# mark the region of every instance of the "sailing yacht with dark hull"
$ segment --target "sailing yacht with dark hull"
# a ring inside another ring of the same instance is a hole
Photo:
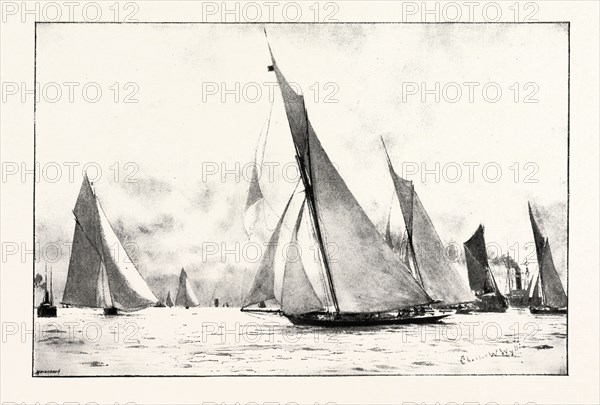
[[[363,326],[438,321],[450,314],[411,313],[411,308],[427,305],[434,302],[409,273],[401,261],[380,236],[378,231],[355,198],[325,152],[309,120],[303,96],[294,91],[281,72],[269,47],[272,63],[268,70],[275,73],[281,92],[294,147],[303,190],[293,192],[273,233],[242,309],[274,298],[279,303],[281,314],[295,324],[331,327]],[[318,246],[317,255],[302,255],[299,248],[296,256],[274,254],[289,242],[290,246],[307,247],[301,251],[312,252],[307,246]],[[327,250],[328,243],[334,243],[337,249],[335,257]]]
[[[386,158],[389,171],[402,214],[406,230],[406,236],[400,244],[399,253],[405,265],[411,275],[435,303],[431,306],[441,309],[460,309],[465,311],[468,305],[476,299],[448,257],[445,247],[436,230],[416,191],[412,182],[399,176],[395,171],[385,144],[382,137],[382,143]],[[390,247],[394,247],[391,235],[391,215],[388,215],[388,222],[386,230],[386,240]]]
[[[529,214],[533,232],[539,271],[534,283],[532,280],[533,290],[529,306],[531,314],[567,314],[568,299],[553,260],[550,245],[547,237],[543,236],[533,214],[531,204],[528,204]]]
[[[37,308],[37,317],[57,317],[57,309],[54,303],[53,291],[52,282],[53,279],[52,274],[52,267],[50,270],[50,281],[48,285],[47,269],[47,265],[45,269],[44,297],[42,302]]]
[[[479,225],[472,237],[463,244],[466,258],[469,282],[471,288],[479,300],[475,304],[480,312],[506,312],[509,305],[508,299],[500,292],[494,276],[490,268],[487,253],[483,225]]]
[[[75,228],[67,277],[62,304],[76,307],[103,308],[104,315],[116,315],[120,311],[137,311],[154,305],[157,300],[128,255],[114,231],[86,174],[83,180],[79,195],[73,212],[75,219]]]

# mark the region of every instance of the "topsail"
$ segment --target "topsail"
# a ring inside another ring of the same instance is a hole
[[[86,175],[85,175],[74,210],[76,224],[66,284],[62,302],[69,305],[85,307],[112,307],[127,311],[137,310],[154,305],[157,299],[141,276],[126,252],[117,236],[114,232]]]

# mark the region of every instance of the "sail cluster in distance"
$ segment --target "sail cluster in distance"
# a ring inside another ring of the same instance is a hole
[[[405,237],[399,246],[392,241],[389,217],[385,236],[381,234],[362,208],[326,153],[310,121],[303,97],[292,88],[279,68],[269,46],[272,64],[268,69],[275,74],[282,96],[301,179],[288,200],[273,232],[264,232],[265,218],[271,210],[261,189],[255,164],[247,199],[244,224],[249,238],[267,238],[267,249],[254,272],[253,280],[244,297],[243,308],[257,305],[262,308],[268,300],[276,302],[284,315],[292,316],[315,313],[332,314],[374,314],[432,305],[447,307],[472,303],[485,294],[494,294],[501,303],[502,298],[489,267],[482,225],[464,245],[469,273],[468,284],[461,276],[446,254],[443,244],[411,181],[405,180],[396,173],[392,161],[382,140],[392,185],[405,225]],[[123,261],[116,258],[129,258],[106,216],[89,180],[85,175],[73,213],[75,217],[75,229],[63,304],[81,307],[112,308],[127,311],[133,311],[157,304],[157,300],[131,260]],[[548,239],[542,235],[530,207],[530,215],[540,272],[529,295],[540,298],[534,305],[562,308],[567,306],[567,298],[554,265]],[[166,304],[187,307],[198,306],[199,302],[185,272],[182,268],[179,280],[179,287],[174,303],[169,293]],[[305,252],[314,252],[309,247],[318,246],[317,252],[308,260],[300,255],[290,259],[290,251],[284,254],[283,248],[291,245],[300,247]],[[262,163],[269,127],[263,139],[259,139],[255,154],[256,163]],[[336,245],[335,257],[327,250],[328,242]]]

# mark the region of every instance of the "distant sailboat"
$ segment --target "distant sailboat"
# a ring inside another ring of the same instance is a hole
[[[45,277],[44,298],[42,302],[37,309],[37,317],[57,317],[57,309],[54,303],[53,291],[52,284],[53,277],[52,276],[52,267],[50,270],[50,280],[48,285],[47,269],[47,265],[45,265]]]
[[[529,204],[529,214],[533,232],[539,270],[537,278],[534,284],[534,290],[530,300],[530,312],[536,314],[567,314],[567,309],[568,299],[557,271],[554,264],[548,238],[543,236],[533,214],[531,204]]]
[[[76,222],[66,284],[61,303],[77,307],[103,308],[106,315],[115,315],[119,311],[135,311],[154,305],[157,299],[148,286],[129,257],[107,218],[86,174],[83,180],[79,195],[73,212]]]
[[[389,171],[403,216],[406,229],[407,237],[400,250],[406,265],[417,282],[440,307],[456,306],[473,302],[475,298],[458,272],[448,257],[443,243],[439,237],[431,220],[421,202],[412,182],[404,179],[396,174],[383,139],[382,142],[386,157]]]
[[[183,268],[182,268],[179,279],[179,286],[175,302],[175,305],[178,306],[184,307],[187,309],[190,307],[194,307],[199,305],[199,302],[193,290],[189,281],[188,282],[187,274]]]
[[[435,322],[449,314],[417,314],[410,312],[410,308],[429,304],[433,301],[406,270],[398,271],[405,266],[381,237],[376,228],[362,209],[328,157],[310,123],[302,95],[296,93],[283,76],[271,52],[272,65],[268,69],[275,72],[282,94],[304,191],[292,194],[272,235],[242,309],[269,299],[275,299],[279,302],[282,314],[295,324],[306,324],[324,326],[347,326],[426,322]],[[318,255],[296,253],[295,257],[273,254],[289,242],[291,246],[302,247],[302,252],[312,252],[307,246],[318,246]],[[284,222],[294,224],[290,234],[283,232]],[[335,244],[337,252],[333,258],[327,243]]]
[[[464,248],[468,271],[469,285],[479,300],[476,304],[481,312],[505,312],[508,307],[508,300],[500,291],[489,265],[484,234],[484,225],[480,225],[470,239],[463,244]]]
[[[174,305],[173,301],[172,300],[170,293],[170,290],[167,295],[165,303],[167,307],[173,307]]]

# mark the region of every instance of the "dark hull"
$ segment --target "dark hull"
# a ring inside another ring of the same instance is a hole
[[[530,307],[530,313],[533,314],[567,314],[567,310],[566,308],[562,308],[540,307]]]
[[[57,317],[57,309],[55,306],[45,305],[40,305],[37,309],[37,316],[40,317]]]
[[[493,294],[483,294],[476,297],[480,299],[474,303],[476,308],[475,312],[485,312],[502,313],[506,312],[509,306],[509,302],[507,298],[499,293],[499,295]]]
[[[526,290],[514,290],[508,295],[509,303],[510,307],[519,308],[527,308],[529,305],[529,297]]]
[[[343,327],[366,326],[388,325],[409,324],[414,324],[435,323],[453,314],[451,313],[444,313],[444,314],[409,316],[405,317],[387,316],[375,316],[371,317],[365,316],[341,316],[337,318],[328,317],[321,314],[288,315],[284,315],[295,325],[306,325],[326,327]]]
[[[105,314],[103,315],[111,316],[118,315],[118,309],[114,307],[109,307],[111,308],[104,308],[103,313]]]

